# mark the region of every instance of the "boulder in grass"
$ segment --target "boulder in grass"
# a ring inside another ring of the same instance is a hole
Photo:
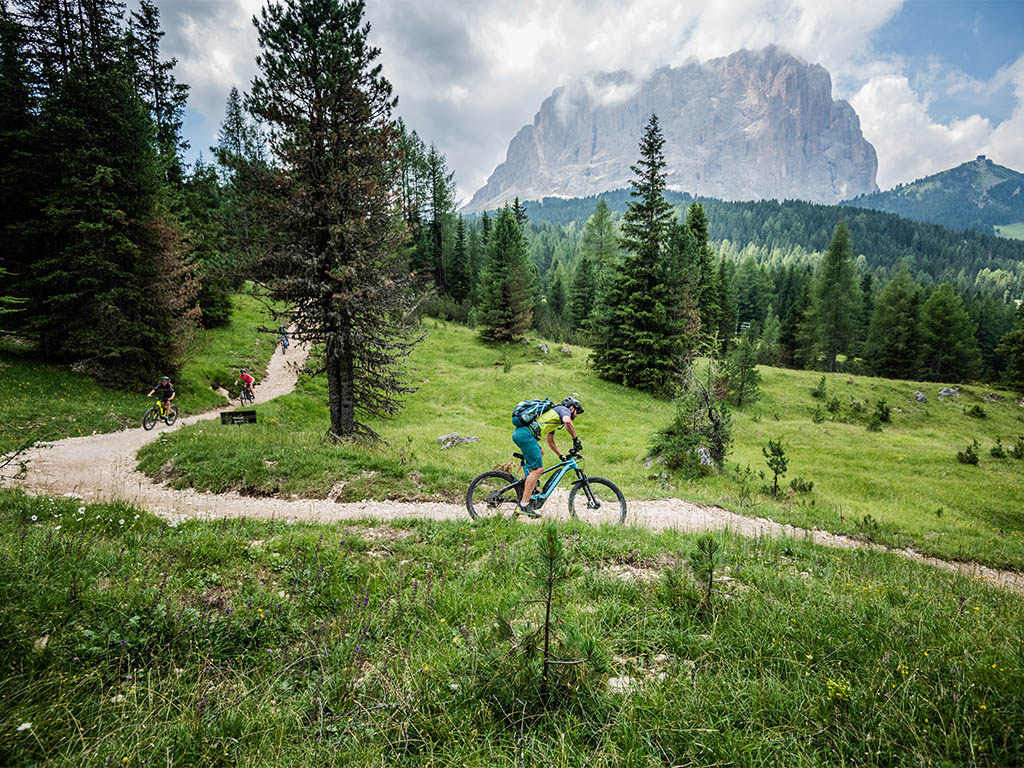
[[[543,353],[541,354],[547,355],[549,351],[548,347],[546,344],[542,343],[538,343],[537,348]]]
[[[457,433],[451,433],[443,436],[436,439],[441,443],[441,450],[445,450],[451,447],[458,445],[479,442],[478,436],[461,436]]]
[[[960,397],[959,388],[954,388],[946,387],[938,392],[940,397]]]
[[[919,402],[926,403],[927,399],[925,395],[921,391],[916,391],[914,394],[915,399]]]

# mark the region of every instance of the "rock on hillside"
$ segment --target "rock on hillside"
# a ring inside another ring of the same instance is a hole
[[[547,196],[580,197],[629,186],[643,128],[651,113],[658,115],[664,134],[669,188],[729,200],[794,198],[826,203],[876,191],[877,157],[873,146],[864,139],[856,113],[847,102],[832,100],[830,75],[823,67],[807,63],[772,45],[759,52],[742,51],[701,64],[693,60],[677,68],[663,67],[644,80],[626,72],[602,73],[572,85],[559,87],[544,101],[532,124],[523,127],[510,143],[506,158],[466,207],[467,211],[490,209],[514,198],[533,200]]]

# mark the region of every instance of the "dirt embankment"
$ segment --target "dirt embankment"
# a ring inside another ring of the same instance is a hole
[[[339,503],[329,500],[242,497],[236,493],[214,494],[170,489],[154,482],[136,470],[136,452],[147,442],[181,426],[219,417],[220,412],[234,407],[226,407],[182,419],[172,427],[161,424],[148,433],[139,426],[119,432],[67,439],[31,450],[23,457],[29,462],[26,475],[8,483],[33,494],[65,495],[73,492],[88,501],[125,500],[173,522],[191,518],[241,517],[313,521],[325,523],[371,517],[383,519],[405,518],[464,519],[468,513],[460,504],[380,501]],[[744,517],[718,507],[699,506],[679,498],[629,502],[628,523],[656,530],[673,529],[691,532],[726,529],[745,536],[791,536],[838,548],[868,548],[887,552],[887,548],[822,531],[787,527],[768,519]],[[259,403],[292,391],[306,353],[296,345],[290,357],[275,351],[264,380],[254,389]],[[950,562],[924,556],[911,550],[888,550],[930,565],[962,574],[1024,595],[1024,574],[994,570],[974,563]],[[544,508],[545,516],[568,517],[567,503],[558,491]]]

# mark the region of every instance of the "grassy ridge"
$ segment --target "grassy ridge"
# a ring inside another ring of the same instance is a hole
[[[202,765],[410,765],[510,766],[521,764],[563,766],[681,765],[1017,765],[1024,755],[1024,601],[1007,593],[883,553],[826,550],[800,541],[716,537],[725,554],[710,611],[698,611],[699,592],[685,563],[695,539],[680,533],[565,525],[559,530],[569,564],[581,570],[557,595],[558,655],[585,663],[553,668],[547,706],[541,703],[538,659],[518,658],[496,615],[504,615],[520,644],[542,615],[532,583],[538,528],[499,520],[484,524],[407,521],[330,526],[244,521],[189,522],[175,528],[123,505],[87,505],[0,491],[0,664],[0,763],[11,766]],[[629,694],[613,692],[608,679],[625,677]]]
[[[0,387],[0,454],[18,447],[30,440],[46,441],[112,431],[137,424],[149,404],[145,398],[146,391],[128,393],[99,385],[89,377],[62,367],[41,363],[27,350],[7,342],[0,350],[0,373],[4,386]],[[256,334],[256,327],[267,322],[262,306],[249,296],[233,296],[234,311],[231,323],[222,328],[198,331],[187,352],[182,371],[174,380],[179,407],[183,413],[196,413],[223,404],[226,400],[214,390],[217,386],[229,387],[237,376],[239,366],[251,367],[262,376],[276,343],[274,336]]]
[[[236,489],[255,495],[282,493],[322,497],[342,479],[341,500],[368,498],[460,498],[472,476],[511,459],[509,414],[515,402],[527,396],[578,394],[587,410],[576,425],[586,448],[588,471],[613,479],[631,499],[679,496],[806,527],[817,526],[902,546],[908,544],[940,557],[970,559],[1001,567],[1024,568],[1024,461],[989,456],[998,437],[1008,447],[1024,430],[1024,412],[1005,391],[991,401],[985,388],[964,387],[960,398],[937,399],[941,385],[833,375],[826,377],[827,399],[811,398],[822,374],[761,367],[763,400],[734,413],[735,443],[726,474],[694,481],[658,477],[660,470],[643,466],[652,435],[672,418],[673,405],[595,378],[586,363],[587,349],[553,347],[546,356],[534,346],[488,347],[462,326],[431,325],[428,340],[412,355],[413,381],[419,387],[395,421],[371,423],[390,444],[376,449],[331,445],[322,438],[327,425],[323,381],[302,382],[296,394],[257,406],[261,424],[243,431],[201,425],[178,431],[140,451],[140,468],[153,475],[170,470],[173,485],[213,491]],[[781,436],[790,461],[785,482],[799,476],[814,483],[813,493],[775,501],[764,495],[762,445]],[[868,432],[865,422],[883,397],[892,408],[892,421],[880,432]],[[436,438],[453,432],[480,437],[479,442],[442,451]],[[959,464],[954,456],[976,437],[981,455],[978,467]],[[978,405],[986,416],[977,419],[965,412]],[[920,389],[929,400],[922,405],[913,396]],[[832,398],[838,403],[834,415],[826,406]]]
[[[1000,236],[1015,239],[1024,240],[1024,222],[1017,222],[1017,223],[1006,225],[998,225],[994,227],[995,233]]]

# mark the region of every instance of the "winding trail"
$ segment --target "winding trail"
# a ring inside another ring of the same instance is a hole
[[[175,523],[191,518],[212,519],[227,517],[312,521],[324,523],[368,518],[389,519],[401,518],[466,519],[464,506],[438,502],[367,501],[340,504],[331,499],[255,498],[232,493],[216,494],[166,488],[136,470],[136,452],[146,443],[182,426],[219,418],[219,414],[236,406],[227,406],[181,419],[173,426],[159,425],[148,433],[141,426],[117,432],[65,439],[32,449],[22,456],[28,462],[25,476],[8,482],[29,493],[55,495],[76,494],[89,502],[123,500]],[[656,530],[673,529],[688,532],[727,530],[743,536],[787,536],[837,548],[887,551],[1024,595],[1024,573],[991,569],[976,563],[939,560],[909,549],[897,550],[816,529],[808,530],[780,524],[768,519],[746,517],[715,506],[701,506],[677,498],[629,502],[628,523]],[[293,391],[307,350],[293,344],[291,356],[285,356],[278,347],[270,361],[265,378],[254,388],[258,403]],[[566,493],[558,489],[543,509],[547,517],[568,518]]]

